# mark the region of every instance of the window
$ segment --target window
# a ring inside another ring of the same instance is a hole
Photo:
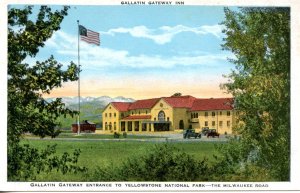
[[[191,113],[191,120],[193,117],[193,113]]]
[[[164,121],[165,119],[165,115],[164,111],[160,111],[158,114],[158,120],[160,121]]]
[[[139,110],[139,114],[140,116],[140,112]]]
[[[219,115],[222,115],[222,111],[221,112],[220,110]]]
[[[154,118],[154,121],[156,121],[156,118]]]
[[[125,117],[124,116],[124,113],[121,113],[121,118]]]
[[[114,122],[114,130],[116,130],[116,122]]]
[[[208,117],[208,112],[205,112],[205,117]]]
[[[112,130],[112,123],[110,121],[109,126],[109,130]]]
[[[114,113],[114,117],[116,117],[116,113]]]
[[[212,116],[214,117],[215,116],[215,112],[212,112]]]
[[[198,118],[198,113],[196,113],[196,117],[194,118]]]
[[[105,130],[109,129],[108,128],[107,122],[105,122]]]
[[[208,121],[205,121],[205,126],[208,126]]]
[[[111,115],[113,114],[109,113],[109,117],[113,116]]]
[[[146,114],[148,114],[148,111],[146,109]]]
[[[133,110],[131,114],[133,115],[133,113],[134,115]]]
[[[227,111],[227,116],[230,116],[230,111]]]
[[[212,121],[212,126],[215,126],[215,121]]]
[[[223,122],[224,121],[219,121],[219,126],[221,126],[222,128]]]
[[[169,117],[167,117],[167,121],[169,121]]]
[[[105,117],[107,117],[107,113],[105,113]]]
[[[231,126],[230,125],[230,121],[227,121],[227,127]]]

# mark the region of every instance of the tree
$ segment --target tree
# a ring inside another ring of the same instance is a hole
[[[223,49],[231,51],[236,57],[230,61],[235,64],[235,68],[228,77],[230,81],[222,86],[235,97],[235,107],[237,111],[241,112],[239,117],[241,124],[236,129],[241,136],[240,142],[242,145],[240,153],[240,161],[268,169],[272,177],[277,180],[289,180],[290,150],[290,8],[256,8],[242,8],[238,11],[232,11],[227,8],[225,10],[226,19],[223,24],[225,28],[224,32],[226,36],[224,39]]]
[[[62,82],[78,80],[78,68],[72,61],[66,71],[61,70],[63,64],[59,64],[52,55],[45,61],[41,62],[37,61],[33,66],[23,62],[26,57],[35,57],[41,47],[45,46],[44,42],[51,37],[54,32],[60,29],[60,24],[66,15],[69,7],[65,6],[59,11],[52,11],[48,6],[41,6],[36,18],[31,20],[33,6],[27,6],[22,9],[11,8],[8,12],[8,122],[7,126],[8,146],[8,180],[26,179],[34,176],[34,174],[23,172],[31,167],[36,172],[54,168],[58,168],[69,163],[76,163],[79,153],[77,150],[71,159],[67,153],[62,158],[50,159],[49,156],[55,152],[55,147],[49,147],[45,150],[41,152],[34,148],[27,146],[21,146],[20,141],[22,134],[29,132],[42,137],[48,136],[55,137],[60,133],[55,128],[57,124],[56,119],[61,115],[73,115],[77,112],[66,109],[60,98],[54,101],[49,103],[44,100],[43,94],[48,93],[55,87],[60,87]],[[76,170],[75,166],[71,164],[68,167]],[[62,171],[67,171],[66,166]]]
[[[182,96],[182,93],[176,92],[178,93],[173,93],[175,94],[171,95],[175,97]]]

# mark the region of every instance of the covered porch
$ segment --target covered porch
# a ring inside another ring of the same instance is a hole
[[[165,131],[169,131],[170,129],[170,121],[151,121],[151,115],[143,115],[145,116],[139,115],[141,116],[130,116],[123,118],[120,122],[120,131],[123,132],[148,132]]]
[[[151,125],[143,123],[146,121],[151,120],[151,115],[132,115],[127,117],[126,117],[121,120],[120,123],[120,131],[123,132],[147,132],[151,131]]]

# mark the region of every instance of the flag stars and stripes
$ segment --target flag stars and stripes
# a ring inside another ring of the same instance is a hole
[[[97,32],[91,31],[93,30],[86,29],[85,27],[81,26],[79,27],[80,33],[80,38],[81,40],[86,42],[90,44],[95,44],[99,46],[100,46],[100,34]]]

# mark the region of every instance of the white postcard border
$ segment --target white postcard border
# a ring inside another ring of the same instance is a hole
[[[94,5],[104,5],[131,6],[121,4],[122,0],[102,0],[104,1],[92,0],[87,1],[79,0],[68,1],[66,0],[58,0],[54,1],[38,0],[33,1],[25,0],[5,0],[0,2],[0,23],[2,29],[0,43],[1,41],[0,51],[1,55],[0,80],[0,87],[1,93],[0,97],[1,109],[1,131],[0,139],[2,143],[0,148],[2,156],[0,156],[0,165],[1,169],[0,176],[0,191],[89,191],[168,191],[224,191],[241,190],[239,191],[254,190],[259,191],[282,190],[291,191],[300,190],[300,169],[299,165],[300,161],[299,130],[297,127],[299,123],[299,94],[300,82],[299,78],[300,44],[300,38],[299,34],[300,24],[300,1],[292,0],[254,0],[256,1],[219,0],[212,2],[208,0],[197,1],[195,0],[183,0],[185,5],[173,5],[176,6],[199,5],[234,6],[286,6],[291,7],[291,95],[291,182],[199,182],[112,182],[53,182],[54,187],[42,186],[50,182],[7,182],[7,162],[6,143],[7,139],[6,135],[7,115],[7,85],[7,54],[7,5],[12,4],[66,4],[81,5],[85,4]],[[255,186],[257,183],[264,187],[232,187],[241,184],[249,184]],[[111,187],[95,187],[86,185],[92,183],[97,184],[107,184]],[[161,187],[141,187],[141,184],[161,184]],[[190,187],[165,187],[168,184],[175,184],[174,186],[182,184],[188,185]],[[60,183],[69,184],[78,184],[72,187],[60,185]],[[199,187],[193,187],[193,184],[199,184]],[[158,6],[156,5],[144,5],[147,6]],[[129,187],[129,183],[134,187]],[[228,185],[227,188],[223,186]]]

